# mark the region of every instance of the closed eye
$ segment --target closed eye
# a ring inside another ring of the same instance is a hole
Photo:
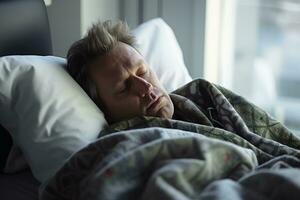
[[[148,72],[147,70],[141,72],[137,75],[141,77],[142,77],[146,75]]]

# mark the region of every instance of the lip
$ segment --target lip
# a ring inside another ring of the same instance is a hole
[[[162,96],[160,96],[158,97],[149,104],[146,109],[148,112],[155,109],[158,104],[159,106],[159,104],[161,101]]]

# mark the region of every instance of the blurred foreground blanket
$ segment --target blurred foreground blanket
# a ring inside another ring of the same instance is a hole
[[[300,199],[300,139],[262,110],[242,98],[223,88],[202,80],[196,80],[174,92],[171,96],[176,111],[173,120],[150,117],[140,117],[114,124],[101,132],[97,140],[73,155],[71,159],[40,189],[40,196],[43,200],[66,199],[114,200],[131,200],[140,199],[144,200],[195,199],[253,199],[257,200],[270,199]]]

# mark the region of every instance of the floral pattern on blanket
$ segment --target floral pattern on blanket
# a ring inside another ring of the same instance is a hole
[[[166,119],[151,117],[139,117],[111,125],[100,133],[97,140],[73,155],[69,161],[41,188],[40,198],[45,200],[58,199],[131,199],[226,199],[279,199],[298,199],[300,194],[300,139],[262,110],[239,96],[221,87],[200,79],[194,81],[170,94],[175,108],[174,119]]]

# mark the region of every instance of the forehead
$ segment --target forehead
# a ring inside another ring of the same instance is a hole
[[[97,76],[96,78],[100,78],[99,75],[100,76],[104,79],[116,80],[120,78],[126,71],[131,70],[132,67],[139,64],[144,61],[143,57],[134,48],[129,45],[120,42],[107,54],[100,57],[93,63],[91,64],[90,69],[90,75],[93,76]]]
[[[101,68],[116,68],[120,66],[121,65],[126,67],[137,62],[142,59],[142,56],[132,47],[124,43],[119,43],[107,54],[102,56],[97,60],[99,65],[100,64],[102,65]]]

